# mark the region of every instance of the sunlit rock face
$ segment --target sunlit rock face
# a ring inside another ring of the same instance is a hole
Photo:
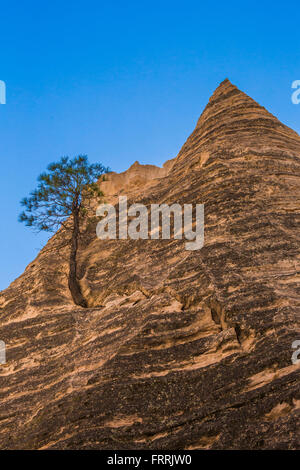
[[[81,287],[89,306],[86,310],[74,305],[67,287],[68,247],[61,247],[63,236],[56,234],[20,277],[0,294],[0,338],[7,344],[7,363],[0,366],[0,448],[6,449],[300,449],[300,366],[292,363],[292,343],[300,337],[300,185],[300,137],[226,80],[215,91],[191,135],[176,158],[161,169],[136,163],[122,175],[111,174],[103,186],[108,201],[115,202],[119,194],[127,194],[130,201],[147,205],[155,203],[205,203],[205,246],[199,251],[186,251],[184,240],[98,240],[95,231],[95,223],[86,227],[80,246],[79,266]]]

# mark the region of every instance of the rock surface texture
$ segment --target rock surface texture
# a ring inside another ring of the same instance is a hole
[[[87,227],[81,241],[79,265],[81,286],[89,306],[87,310],[73,305],[67,286],[68,247],[59,248],[56,234],[20,277],[0,294],[0,338],[7,344],[7,363],[0,366],[0,448],[6,449],[300,449],[300,366],[292,364],[292,343],[300,337],[300,137],[226,79],[215,91],[192,133],[176,158],[161,169],[136,163],[124,174],[111,174],[103,187],[110,201],[115,201],[118,194],[127,194],[130,202],[155,203],[205,203],[205,246],[199,251],[185,251],[185,240],[98,240],[95,234],[95,223]]]

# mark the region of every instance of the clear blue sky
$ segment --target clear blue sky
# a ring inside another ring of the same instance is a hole
[[[63,155],[87,154],[92,162],[99,161],[117,171],[125,170],[135,161],[160,165],[166,160],[175,156],[190,133],[214,89],[226,77],[265,106],[286,124],[300,132],[300,107],[291,103],[291,83],[300,78],[299,2],[201,1],[154,0],[150,1],[94,1],[90,0],[13,1],[1,2],[0,55],[0,79],[7,83],[7,105],[0,105],[0,148],[1,168],[0,179],[1,213],[0,250],[0,289],[7,287],[11,281],[21,274],[28,263],[35,257],[46,238],[36,234],[17,222],[20,199],[35,188],[37,175],[52,161]]]

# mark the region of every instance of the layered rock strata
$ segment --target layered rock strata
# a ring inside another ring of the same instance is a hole
[[[192,133],[176,158],[162,169],[135,164],[124,174],[110,176],[103,186],[109,201],[115,202],[118,194],[128,194],[130,201],[149,205],[155,203],[205,203],[205,246],[199,251],[186,251],[184,240],[100,240],[95,237],[95,224],[87,227],[80,246],[80,283],[90,308],[84,309],[73,305],[67,286],[68,247],[59,248],[58,235],[54,236],[21,276],[0,294],[0,338],[7,344],[7,364],[0,366],[0,448],[5,449],[295,449],[300,447],[300,366],[291,362],[293,341],[300,339],[300,137],[226,80],[215,91]]]

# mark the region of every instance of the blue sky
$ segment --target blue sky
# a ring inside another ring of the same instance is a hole
[[[299,3],[294,1],[283,3],[267,1],[256,2],[244,1],[212,2],[167,0],[137,1],[61,1],[53,0],[49,2],[13,1],[1,2],[0,57],[0,79],[7,83],[7,104],[0,106],[0,156],[1,160],[0,187],[2,217],[0,236],[0,289],[7,287],[36,255],[46,239],[45,235],[36,235],[16,220],[20,211],[19,201],[36,187],[36,178],[50,162],[59,159],[63,155],[88,154],[90,161],[101,162],[116,171],[124,171],[135,161],[159,165],[176,155],[190,133],[214,89],[226,77],[272,112],[285,123],[300,132],[300,105],[293,105],[291,99],[291,83],[300,78]]]

